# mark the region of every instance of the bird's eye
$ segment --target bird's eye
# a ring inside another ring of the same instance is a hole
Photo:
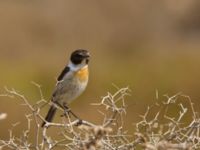
[[[84,58],[83,55],[80,54],[80,53],[76,53],[78,54],[72,55],[71,60],[74,64],[80,64]]]
[[[82,58],[83,56],[80,54],[76,54],[77,59],[78,58]]]

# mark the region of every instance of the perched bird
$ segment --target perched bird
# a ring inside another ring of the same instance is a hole
[[[52,104],[42,125],[43,128],[47,122],[52,122],[52,120],[56,112],[57,107],[61,107],[65,112],[69,111],[68,107],[67,106],[68,104],[79,96],[81,95],[81,94],[85,89],[87,85],[88,81],[89,72],[88,71],[88,64],[90,55],[88,51],[83,49],[79,49],[72,52],[69,63],[68,64],[63,70],[59,76],[58,76],[56,85],[53,93],[51,98]],[[70,111],[75,117],[76,117],[76,115]]]

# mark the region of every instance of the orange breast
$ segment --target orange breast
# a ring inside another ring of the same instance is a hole
[[[86,67],[84,68],[79,70],[75,75],[78,79],[79,77],[79,80],[83,82],[88,80],[88,74],[89,76],[88,67]]]

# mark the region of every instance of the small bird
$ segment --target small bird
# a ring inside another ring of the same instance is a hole
[[[64,112],[69,112],[69,108],[67,106],[68,104],[79,96],[81,95],[81,94],[86,88],[88,81],[89,73],[88,68],[88,64],[90,55],[88,51],[83,49],[79,49],[72,52],[69,63],[68,64],[63,70],[59,76],[58,76],[56,85],[51,98],[52,104],[48,112],[44,122],[42,123],[42,127],[44,127],[47,121],[48,122],[52,122],[54,116],[56,112],[57,107],[63,108]],[[71,110],[70,112],[76,117],[77,117]]]

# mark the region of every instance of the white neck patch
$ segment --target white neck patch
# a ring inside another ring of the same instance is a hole
[[[70,61],[68,65],[69,69],[70,67],[70,70],[74,71],[77,71],[84,68],[88,67],[88,65],[84,62],[80,64],[76,65],[77,64],[74,64]]]

